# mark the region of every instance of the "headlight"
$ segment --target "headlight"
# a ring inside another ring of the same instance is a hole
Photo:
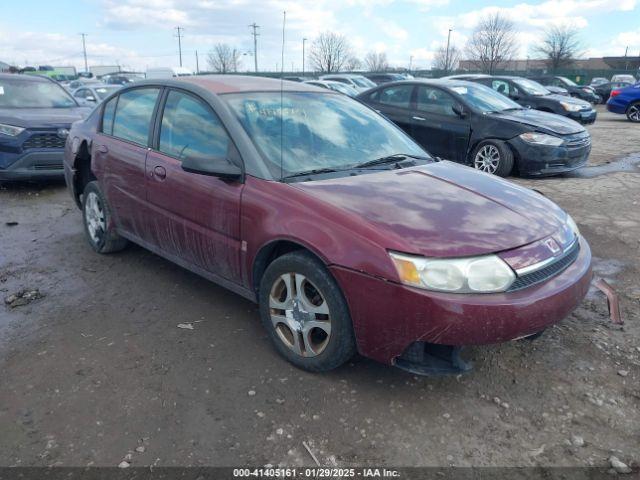
[[[579,237],[580,236],[580,232],[578,227],[576,223],[573,219],[568,213],[567,216],[566,222],[567,224],[575,234],[575,235]]]
[[[561,106],[567,111],[572,112],[576,112],[581,110],[582,106],[579,104],[570,103],[564,102],[560,102]]]
[[[14,137],[18,135],[25,130],[24,128],[13,126],[12,125],[0,124],[0,134],[2,134]]]
[[[396,268],[401,281],[405,285],[436,291],[458,293],[487,293],[506,291],[515,279],[515,273],[505,262],[495,255],[491,255],[453,259],[434,259],[389,252]]]
[[[541,145],[558,146],[562,145],[564,141],[560,138],[554,136],[541,133],[532,132],[528,132],[520,135],[519,137],[523,140],[528,143]]]

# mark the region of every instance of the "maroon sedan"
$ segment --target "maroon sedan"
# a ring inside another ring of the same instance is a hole
[[[82,209],[87,239],[98,253],[111,253],[132,241],[259,304],[262,321],[279,353],[297,366],[315,372],[337,367],[357,353],[418,373],[457,372],[470,368],[458,355],[461,345],[496,343],[536,334],[567,316],[583,299],[591,279],[591,250],[570,216],[549,200],[532,191],[463,166],[433,159],[393,124],[369,108],[345,96],[309,85],[254,77],[200,76],[173,80],[144,81],[118,91],[96,108],[88,118],[74,124],[66,144],[65,175],[71,194]]]

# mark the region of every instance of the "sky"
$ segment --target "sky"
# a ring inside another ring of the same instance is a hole
[[[196,50],[201,70],[207,68],[207,54],[216,43],[227,43],[242,52],[241,71],[254,70],[253,39],[249,25],[255,22],[260,25],[258,41],[258,66],[261,71],[280,69],[283,11],[286,11],[285,46],[285,70],[301,71],[303,38],[307,38],[307,53],[316,35],[327,30],[347,36],[356,57],[362,58],[370,51],[385,52],[392,66],[408,67],[411,59],[413,68],[430,68],[435,50],[446,43],[448,31],[452,28],[451,43],[462,49],[481,16],[499,11],[514,21],[517,30],[521,58],[534,57],[532,46],[539,42],[545,29],[552,25],[563,25],[578,29],[585,56],[624,55],[627,46],[631,55],[640,55],[640,0],[473,0],[467,1],[445,0],[82,0],[21,0],[3,2],[0,18],[0,61],[20,65],[72,65],[83,71],[82,41],[80,33],[86,33],[88,65],[120,65],[125,68],[143,71],[150,67],[166,67],[179,65],[176,25],[183,28],[182,49],[184,66],[196,70]]]

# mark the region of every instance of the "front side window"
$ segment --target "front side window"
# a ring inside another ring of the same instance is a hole
[[[224,98],[261,154],[274,179],[315,169],[347,169],[361,163],[393,154],[406,154],[429,157],[418,145],[393,124],[362,104],[342,95],[318,92],[286,92],[281,96],[280,92],[252,92],[239,94],[226,94]]]
[[[116,105],[118,97],[114,97],[105,104],[103,112],[102,125],[102,132],[108,135],[112,135],[113,131],[113,123]]]
[[[464,102],[482,113],[492,113],[509,110],[519,109],[523,108],[519,104],[488,87],[478,84],[470,85],[457,85],[449,88],[462,98]]]
[[[411,97],[413,90],[413,85],[399,85],[397,86],[389,87],[381,91],[378,97],[377,101],[382,104],[403,108],[410,108],[411,101]]]
[[[37,80],[22,78],[16,74],[15,78],[4,78],[0,79],[0,108],[66,108],[77,107],[77,103],[67,91],[58,84],[50,81]]]
[[[112,135],[119,138],[141,145],[146,146],[147,145],[151,121],[155,105],[159,92],[159,88],[140,88],[123,92],[119,97],[113,123],[113,128]]]
[[[230,140],[221,122],[209,106],[202,101],[188,94],[175,91],[171,91],[167,98],[161,123],[159,149],[163,153],[178,159],[189,157],[203,157],[226,158]]]
[[[493,80],[491,85],[494,90],[506,96],[509,96],[510,92],[509,83],[503,80]]]
[[[456,103],[455,99],[449,94],[439,89],[427,86],[419,86],[417,94],[417,109],[421,111],[439,115],[455,116],[456,115],[453,108]]]
[[[539,83],[535,81],[522,78],[518,78],[520,79],[515,80],[516,85],[530,95],[539,96],[543,96],[551,94],[546,88]]]

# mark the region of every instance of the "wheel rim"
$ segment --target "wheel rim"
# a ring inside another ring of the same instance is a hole
[[[322,353],[328,344],[331,334],[331,314],[326,301],[320,290],[303,275],[296,273],[286,273],[277,278],[272,286],[269,298],[270,315],[273,326],[279,338],[284,344],[288,348],[296,354],[303,357],[313,357]]]
[[[104,212],[98,195],[93,192],[89,192],[85,204],[85,217],[88,231],[92,241],[97,244],[106,230],[106,225]]]
[[[500,154],[496,146],[492,145],[485,145],[477,152],[474,161],[474,167],[479,170],[493,174],[498,168],[500,160]]]
[[[632,121],[639,122],[640,122],[640,106],[638,105],[632,105],[629,110],[629,117]]]

